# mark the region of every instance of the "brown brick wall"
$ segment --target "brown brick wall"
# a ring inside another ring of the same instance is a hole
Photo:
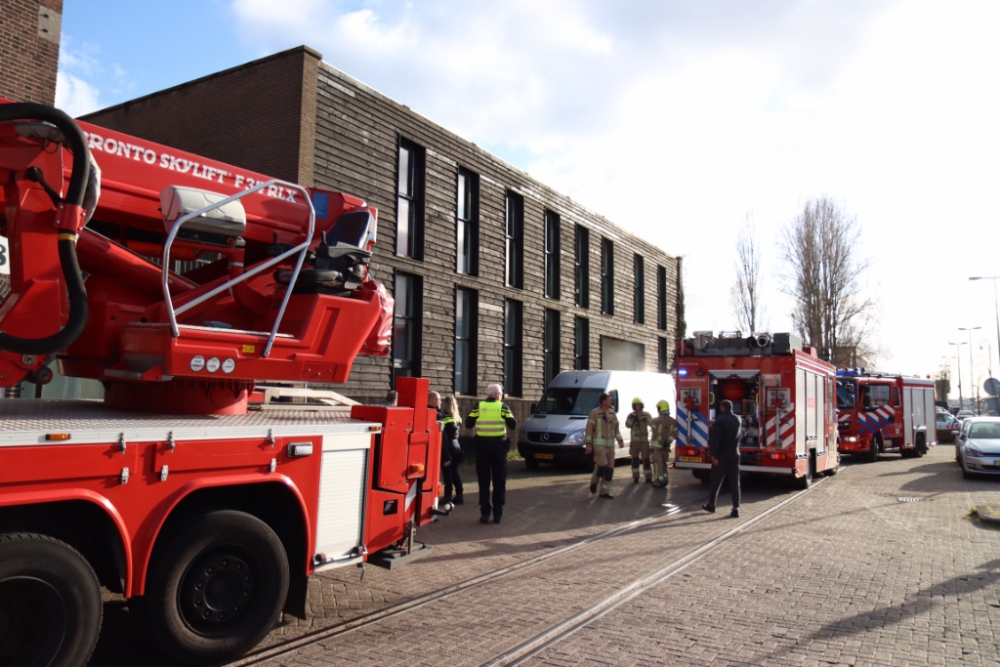
[[[312,186],[316,88],[316,73],[321,55],[305,46],[284,52],[84,116],[88,122],[307,186]]]
[[[59,52],[62,0],[0,0],[0,96],[20,102],[33,102],[54,105]]]

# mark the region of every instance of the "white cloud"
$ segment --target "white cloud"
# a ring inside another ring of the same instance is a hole
[[[57,74],[57,81],[55,106],[73,117],[77,117],[101,108],[99,91],[87,81],[68,73],[61,68]]]
[[[399,0],[348,2],[333,0],[233,0],[233,11],[246,43],[271,51],[305,43],[322,51],[326,61],[480,145],[502,147],[535,177],[686,259],[688,323],[692,329],[733,328],[727,292],[733,277],[735,235],[750,209],[764,243],[771,320],[776,329],[788,328],[789,302],[777,292],[777,234],[811,196],[830,195],[858,216],[866,237],[861,252],[873,259],[868,290],[881,301],[882,342],[892,353],[892,366],[908,372],[934,372],[959,326],[995,327],[987,285],[967,283],[967,272],[1000,276],[1000,221],[989,196],[1000,178],[1000,88],[992,84],[1000,57],[1000,6],[988,0],[961,0],[945,5],[927,0],[817,2],[806,0],[719,0],[707,3],[578,0],[410,3]]]

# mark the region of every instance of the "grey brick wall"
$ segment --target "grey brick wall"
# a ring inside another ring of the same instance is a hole
[[[454,357],[454,296],[456,287],[469,287],[479,292],[478,391],[484,393],[487,383],[503,381],[503,308],[506,297],[524,302],[523,361],[523,399],[536,401],[543,389],[543,313],[547,307],[561,312],[560,366],[564,370],[572,368],[574,356],[574,317],[580,315],[590,318],[590,366],[600,368],[601,335],[645,344],[646,370],[657,371],[657,338],[666,336],[672,363],[676,317],[677,261],[667,253],[531,178],[521,171],[325,63],[320,63],[317,102],[315,185],[359,194],[379,209],[379,238],[372,269],[390,287],[396,270],[422,276],[424,286],[422,372],[441,393],[453,391]],[[395,255],[397,147],[400,137],[426,148],[425,211],[425,246],[423,262]],[[456,273],[457,176],[459,167],[480,174],[479,277]],[[506,191],[510,189],[524,196],[524,289],[504,287]],[[547,208],[560,215],[560,299],[543,298],[544,213]],[[345,392],[360,398],[382,395],[391,375],[389,360],[359,358]],[[575,225],[590,228],[590,308],[577,308],[574,303]],[[615,241],[615,315],[600,314],[601,238]],[[645,324],[633,324],[633,254],[644,256],[645,294]],[[667,331],[657,331],[657,266],[667,268]]]

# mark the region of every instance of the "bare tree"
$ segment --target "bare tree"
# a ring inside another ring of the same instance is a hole
[[[871,342],[875,321],[871,316],[875,307],[874,301],[861,295],[861,279],[870,264],[858,256],[861,231],[856,219],[829,198],[821,197],[807,202],[801,212],[782,232],[779,245],[787,270],[782,291],[794,299],[793,321],[798,332],[812,345],[832,354],[834,363],[844,353],[853,357],[874,353]]]
[[[757,242],[755,228],[750,214],[748,213],[745,223],[737,238],[736,280],[731,289],[731,303],[736,319],[737,329],[748,333],[760,331],[764,318],[764,308],[761,302],[761,249]]]

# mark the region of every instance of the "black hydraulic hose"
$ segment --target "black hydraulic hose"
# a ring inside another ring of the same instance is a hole
[[[76,253],[76,229],[59,229],[58,249],[61,266],[68,292],[69,315],[66,323],[59,332],[45,338],[33,339],[21,338],[0,331],[0,350],[22,354],[45,355],[67,348],[81,334],[87,322],[89,311],[87,296]],[[23,120],[45,121],[55,126],[63,133],[67,147],[73,153],[73,165],[64,205],[81,207],[91,170],[91,159],[85,136],[77,123],[65,113],[57,109],[43,105],[30,103],[0,104],[0,122]]]

